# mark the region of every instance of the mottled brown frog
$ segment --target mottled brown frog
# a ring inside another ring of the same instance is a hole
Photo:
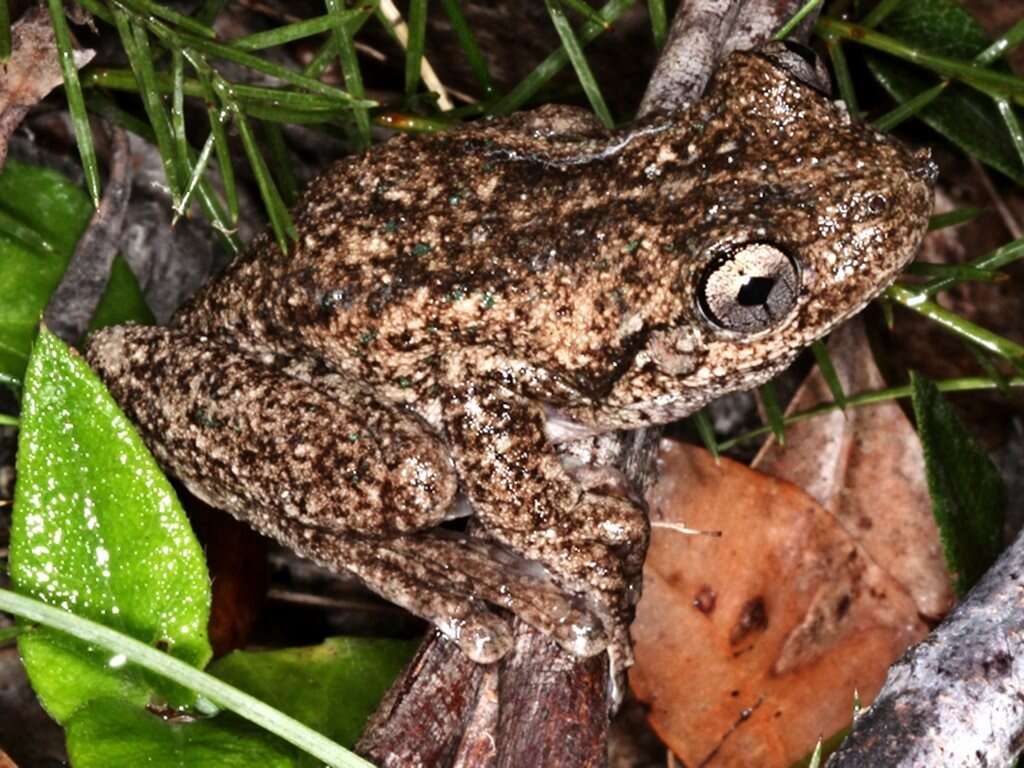
[[[580,110],[552,107],[428,136],[401,136],[337,164],[311,184],[293,213],[299,238],[286,254],[265,234],[187,306],[169,328],[119,327],[94,334],[87,354],[163,465],[199,496],[321,561],[352,569],[374,590],[435,622],[479,661],[493,661],[510,646],[508,628],[487,604],[509,608],[582,656],[602,650],[610,633],[620,642],[638,584],[649,527],[640,505],[601,482],[572,476],[560,459],[557,444],[596,433],[670,422],[733,390],[753,387],[778,373],[802,349],[875,297],[912,257],[927,227],[935,170],[928,157],[849,119],[845,110],[761,53],[736,53],[726,60],[699,104],[608,133]],[[497,554],[478,540],[430,529],[459,513],[461,494],[486,534],[512,554]],[[514,565],[524,560],[544,567],[524,574]]]

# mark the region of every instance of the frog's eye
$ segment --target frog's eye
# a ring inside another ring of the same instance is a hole
[[[733,332],[751,334],[766,330],[781,323],[796,305],[799,292],[800,277],[797,265],[787,254],[774,245],[766,243],[749,243],[731,252],[714,258],[703,271],[697,285],[697,298],[700,309],[706,319],[716,327]]]

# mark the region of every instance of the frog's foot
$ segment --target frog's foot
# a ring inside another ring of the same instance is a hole
[[[522,556],[540,563],[566,588],[584,596],[601,617],[609,633],[625,632],[639,591],[643,556],[648,536],[648,525],[643,510],[630,499],[607,493],[605,488],[588,490],[571,477],[545,435],[542,408],[502,388],[485,382],[465,384],[451,390],[445,402],[444,417],[450,448],[466,492],[487,532]]]
[[[600,621],[559,589],[534,565],[513,556],[502,546],[450,531],[436,530],[384,539],[356,539],[302,526],[289,519],[277,518],[257,527],[260,531],[277,539],[298,553],[334,570],[343,569],[352,572],[370,589],[437,626],[477,663],[491,663],[502,657],[512,646],[513,638],[509,620],[490,609],[488,605],[503,607],[558,642],[567,651],[578,656],[590,656],[603,651],[608,643]]]

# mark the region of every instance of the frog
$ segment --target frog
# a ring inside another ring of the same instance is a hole
[[[628,624],[640,590],[649,526],[643,502],[609,471],[584,472],[566,460],[567,447],[614,433],[677,421],[726,393],[758,386],[790,365],[801,350],[867,305],[910,263],[927,229],[937,171],[929,156],[856,121],[789,57],[768,48],[729,54],[699,101],[610,130],[580,108],[549,106],[425,135],[397,135],[360,155],[343,158],[310,183],[292,213],[297,237],[286,251],[265,232],[162,327],[118,326],[93,333],[85,354],[161,464],[192,493],[318,562],[353,572],[372,590],[433,623],[477,662],[493,663],[511,648],[510,612],[581,658],[628,646]],[[450,521],[470,515],[472,536]]]

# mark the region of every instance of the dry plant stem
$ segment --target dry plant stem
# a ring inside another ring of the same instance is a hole
[[[411,765],[430,766],[452,765],[460,746],[463,731],[471,720],[481,682],[490,670],[469,660],[455,645],[436,631],[428,634],[414,658],[391,688],[368,723],[356,750],[383,768]],[[483,761],[466,763],[475,766],[488,765]]]
[[[604,703],[608,685],[609,664],[602,655],[581,661],[568,656],[548,639],[520,624],[514,651],[500,663],[500,696],[496,768],[517,768],[521,766],[603,766],[607,763],[606,748],[608,721],[607,707]]]
[[[127,135],[123,127],[110,125],[112,156],[109,178],[100,204],[94,213],[85,232],[78,241],[73,255],[58,287],[51,296],[44,315],[44,323],[57,335],[69,344],[75,344],[84,334],[105,290],[118,247],[130,196],[132,179],[131,157]]]
[[[930,768],[934,766],[1011,766],[1024,747],[1024,544],[1022,533],[965,599],[928,638],[905,654],[890,670],[885,683],[874,703],[858,717],[849,737],[827,763],[827,768]]]
[[[368,725],[356,750],[383,766],[415,765],[469,767],[606,766],[610,683],[607,654],[581,661],[568,655],[543,636],[517,620],[515,650],[496,668],[483,673],[435,633],[429,637]],[[735,6],[728,31],[721,37],[706,30],[689,33],[690,25],[722,18],[722,0],[694,0],[681,7],[640,111],[668,110],[700,95],[720,55],[710,50],[702,59],[703,71],[687,65],[681,82],[676,63],[690,57],[693,36],[729,50],[752,45],[782,25],[802,4],[797,0],[750,0],[724,4]],[[650,429],[622,434],[619,467],[635,488],[645,489],[652,479],[653,455],[661,430]],[[678,97],[681,88],[689,88],[681,102]]]
[[[989,174],[976,158],[970,157],[970,164],[975,173],[981,181],[989,197],[996,209],[1004,225],[1013,239],[1020,239],[1024,233],[1019,222],[1009,208],[1002,195],[996,188]]]
[[[639,114],[643,116],[655,111],[677,109],[698,99],[719,60],[730,32],[746,0],[706,0],[702,2],[684,2],[677,11],[670,28],[668,39],[640,105]]]
[[[639,115],[643,116],[655,111],[667,111],[680,108],[699,99],[711,75],[723,57],[732,51],[750,49],[764,41],[799,10],[802,3],[789,0],[705,0],[683,3],[674,18],[666,45],[640,105]],[[803,21],[790,37],[805,42],[818,12],[814,11]]]
[[[429,90],[437,95],[438,105],[443,112],[453,109],[454,105],[449,97],[447,90],[429,61],[424,56],[420,69],[420,76],[424,84]],[[384,15],[393,26],[395,34],[403,48],[408,46],[408,28],[398,9],[391,0],[380,0],[380,8]]]
[[[42,8],[31,8],[11,27],[12,49],[10,58],[0,63],[0,169],[4,164],[8,150],[8,142],[31,108],[41,101],[51,90],[62,84],[62,78],[54,32],[47,11]],[[77,48],[73,52],[75,68],[83,68],[94,56],[96,51]]]

